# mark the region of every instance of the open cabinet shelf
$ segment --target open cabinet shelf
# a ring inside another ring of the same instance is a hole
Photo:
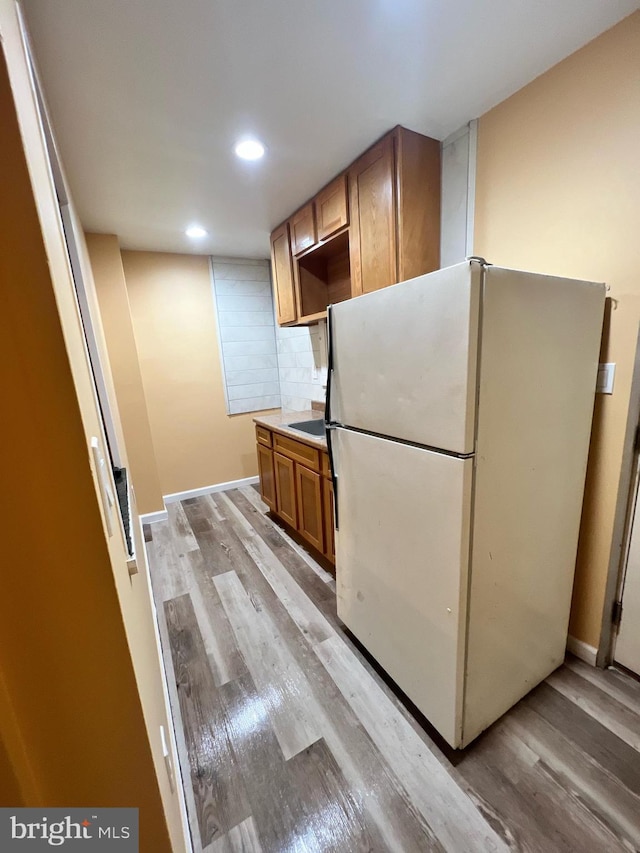
[[[345,230],[315,247],[297,259],[296,283],[299,313],[299,322],[312,322],[326,317],[327,306],[351,298],[351,279],[348,232]]]

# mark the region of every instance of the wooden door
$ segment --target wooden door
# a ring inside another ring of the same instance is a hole
[[[388,135],[362,156],[350,169],[349,176],[351,211],[350,240],[350,255],[353,295],[374,291],[397,282],[397,234],[394,171],[394,150],[392,137]]]
[[[298,508],[298,530],[318,551],[323,552],[323,542],[324,534],[323,530],[322,507],[321,476],[317,473],[310,470],[301,465],[296,465],[297,496]]]
[[[293,527],[297,529],[297,516],[294,462],[290,459],[278,453],[274,453],[274,468],[276,495],[276,510],[279,516]]]
[[[347,175],[341,175],[333,181],[319,193],[314,202],[316,217],[318,240],[324,240],[348,224]]]
[[[313,204],[310,203],[293,215],[290,221],[290,227],[292,251],[294,255],[297,255],[313,246],[317,242],[316,237],[315,213]]]
[[[323,512],[325,532],[325,548],[324,553],[331,562],[335,563],[335,541],[334,518],[334,496],[332,480],[324,479],[323,484]]]
[[[276,499],[273,452],[271,449],[258,444],[257,449],[261,496],[264,502],[268,505],[271,510],[276,511],[277,504]]]
[[[281,325],[294,322],[298,319],[294,291],[294,283],[291,251],[288,224],[284,223],[271,234],[271,255],[273,284],[278,323]]]

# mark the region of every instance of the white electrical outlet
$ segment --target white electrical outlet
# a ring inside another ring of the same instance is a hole
[[[596,386],[596,393],[609,394],[613,393],[616,363],[599,363]]]

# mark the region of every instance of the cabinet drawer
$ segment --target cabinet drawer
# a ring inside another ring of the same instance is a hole
[[[256,436],[257,442],[267,447],[272,447],[272,433],[268,430],[258,425],[256,427]]]
[[[321,463],[322,469],[322,473],[324,477],[331,478],[331,470],[330,466],[328,453],[323,453],[322,456]]]
[[[319,193],[314,202],[315,208],[318,240],[324,240],[348,224],[347,175],[341,175]]]
[[[316,449],[274,432],[273,438],[274,444],[274,448],[280,453],[291,458],[316,471],[320,471],[320,452]]]

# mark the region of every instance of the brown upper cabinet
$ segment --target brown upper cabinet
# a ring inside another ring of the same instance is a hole
[[[326,240],[338,231],[348,225],[347,175],[340,175],[318,194],[314,202],[316,216],[318,240]]]
[[[273,279],[279,324],[309,324],[325,317],[328,305],[405,280],[438,268],[440,236],[440,142],[398,126],[384,136],[272,234]],[[287,266],[279,253],[287,246],[289,250],[291,279],[281,271]],[[282,232],[288,227],[292,243],[282,241]],[[291,310],[282,311],[281,304],[297,312],[291,320]],[[278,293],[283,282],[284,298]]]
[[[293,273],[293,266],[288,223],[284,223],[271,234],[271,255],[272,277],[278,324],[283,325],[295,323],[298,317],[295,296]]]
[[[298,255],[316,244],[316,221],[314,207],[313,203],[309,203],[295,214],[291,218],[290,222],[292,251],[294,255]]]
[[[382,288],[397,282],[397,239],[396,203],[394,184],[394,139],[388,135],[362,156],[349,170],[351,193],[352,224],[350,236],[350,254],[352,281],[352,294],[356,295]]]

